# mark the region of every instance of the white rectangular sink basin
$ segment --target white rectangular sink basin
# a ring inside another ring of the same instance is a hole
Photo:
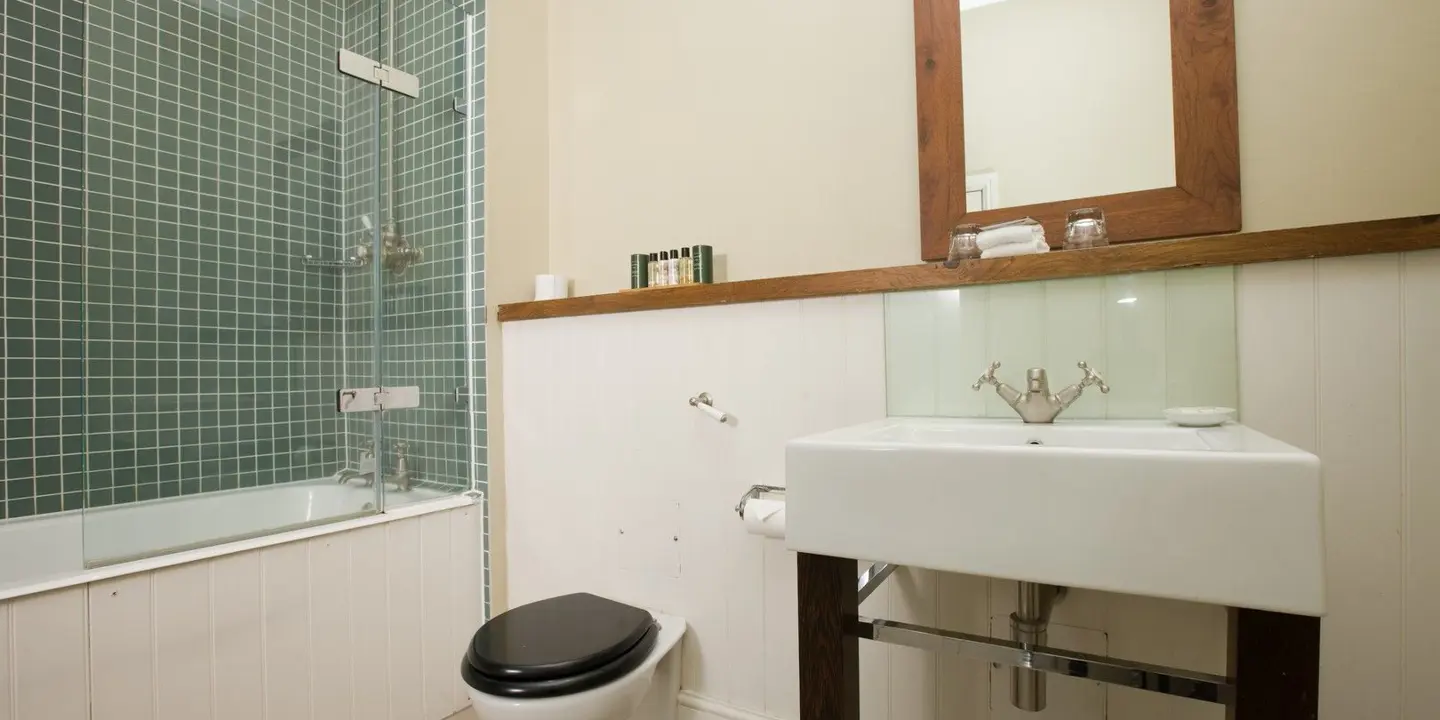
[[[1183,428],[1160,421],[1059,421],[1052,425],[1026,425],[1017,420],[922,418],[892,418],[790,441],[787,447],[787,545],[792,550],[1008,579],[1310,615],[1324,613],[1322,498],[1319,459],[1237,423],[1215,428]]]

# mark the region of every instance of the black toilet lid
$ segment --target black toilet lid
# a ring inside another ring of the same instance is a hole
[[[653,622],[637,643],[610,662],[574,675],[535,681],[503,680],[479,673],[470,663],[468,657],[461,664],[462,677],[469,686],[484,694],[516,699],[532,699],[571,695],[602,686],[619,679],[642,665],[650,655],[658,641],[659,625]]]
[[[654,620],[648,611],[586,593],[576,593],[535,602],[512,609],[492,619],[476,632],[466,654],[466,663],[476,674],[505,683],[533,683],[582,675],[614,663],[636,648],[650,632],[652,644]]]

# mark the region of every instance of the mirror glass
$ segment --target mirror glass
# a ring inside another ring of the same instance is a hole
[[[960,0],[967,191],[969,210],[991,209],[1174,186],[1175,173],[1169,0]]]

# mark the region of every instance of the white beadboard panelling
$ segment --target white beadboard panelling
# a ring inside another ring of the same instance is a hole
[[[152,586],[155,630],[155,716],[157,720],[206,720],[212,717],[213,703],[212,687],[213,667],[210,580],[211,563],[201,562],[164,569],[154,573]]]
[[[990,665],[984,662],[947,653],[937,657],[937,668],[939,679],[936,720],[952,718],[984,718],[988,716],[990,704]],[[988,634],[991,615],[989,582],[986,578],[968,575],[944,573],[938,575],[938,599],[937,628],[982,635]]]
[[[152,607],[151,574],[139,574],[89,585],[88,607],[89,611],[91,680],[91,717],[97,720],[134,720],[153,717],[154,709],[153,689],[155,685],[153,643],[154,632]]]
[[[328,720],[374,719],[443,720],[465,705],[463,690],[456,688],[457,664],[470,631],[479,624],[483,606],[480,560],[483,520],[479,507],[463,508],[117,577],[59,591],[27,596],[0,605],[0,714],[0,720],[113,718],[117,720]],[[433,602],[421,602],[421,555],[436,567],[426,577]],[[422,552],[418,543],[421,518],[430,518],[429,547]],[[434,651],[421,663],[421,634],[428,634]],[[389,612],[391,596],[406,604],[402,619]],[[421,688],[431,688],[436,698],[428,710],[422,707]],[[390,693],[392,683],[403,686],[393,714]],[[400,633],[398,660],[389,650],[394,631]],[[391,573],[397,555],[406,558],[399,572]],[[397,538],[389,537],[388,528],[402,526]]]
[[[1253,265],[1238,268],[1234,277],[1239,397],[1243,420],[1259,430],[1320,454],[1325,465],[1331,609],[1323,624],[1322,717],[1419,718],[1439,713],[1440,623],[1429,608],[1440,589],[1440,537],[1429,519],[1440,513],[1440,486],[1430,446],[1439,429],[1436,364],[1440,348],[1440,253]],[[578,437],[561,454],[546,434],[563,431],[568,438],[597,423],[566,420],[574,409],[548,397],[550,390],[601,384],[578,363],[567,365],[568,380],[552,383],[546,369],[554,354],[587,352],[567,331],[546,332],[549,320],[504,325],[534,330],[517,353],[507,334],[507,366],[532,375],[519,397],[520,433],[532,436],[512,463],[529,471],[513,474],[512,539],[522,517],[572,512],[571,484],[552,482],[559,472],[590,468],[565,455],[613,454]],[[741,422],[724,434],[704,435],[702,422],[683,425],[686,439],[668,452],[678,467],[699,456],[723,469],[662,474],[699,497],[714,484],[748,485],[750,474],[782,474],[769,453],[739,471],[726,459],[756,447],[745,421],[751,413],[769,411],[800,418],[764,424],[776,435],[804,416],[778,406],[803,403],[817,385],[783,372],[776,383],[750,377],[764,369],[753,362],[737,373],[728,350],[719,349],[716,362],[693,361],[683,394],[754,382],[757,391],[733,390]],[[1217,672],[1223,668],[1223,610],[1119,595],[1057,609],[1070,622],[1092,622],[1107,634],[1114,655]],[[735,680],[735,645],[769,647],[764,632],[727,623],[724,608],[737,591],[727,581],[747,559],[738,549],[753,538],[724,532],[728,522],[685,507],[683,532],[709,534],[698,567],[723,567],[722,580],[692,578],[690,556],[681,559],[685,601],[676,614],[694,617],[686,646],[686,686],[702,676],[708,687],[728,689]],[[633,408],[675,401],[670,392],[652,394],[640,377],[677,357],[648,341],[663,334],[639,329],[644,313],[619,317],[586,343],[600,343],[630,364],[587,398],[608,398],[611,424],[622,424]],[[517,585],[551,590],[579,583],[604,583],[604,574],[568,557],[550,558],[544,553],[591,537],[582,517],[565,538],[531,539],[516,550]],[[890,647],[862,642],[862,700],[866,719],[895,718],[918,703],[891,689]],[[1219,709],[1205,704],[1110,688],[1107,715],[1118,720],[1218,718]],[[988,619],[988,580],[947,576],[938,579],[936,618],[943,627],[959,626],[975,614]],[[941,659],[934,713],[904,720],[991,718],[988,693],[962,693],[967,675]],[[1184,284],[1166,282],[1163,307],[1162,383],[1155,408],[1188,391],[1175,384],[1177,343],[1176,326],[1188,324]],[[728,307],[703,315],[680,311],[676,326],[717,342],[765,342],[768,332],[741,332],[728,326],[751,321]],[[894,617],[889,589],[868,600],[864,612]],[[651,417],[630,433],[658,439],[670,429]],[[623,475],[586,473],[603,490],[625,482]],[[1102,371],[1118,384],[1113,343]],[[933,391],[944,367],[922,378]],[[517,389],[507,373],[507,399],[514,405]],[[1107,343],[1116,309],[1106,304]],[[777,612],[767,594],[761,616]],[[867,418],[832,418],[837,427]],[[517,561],[523,553],[537,553],[537,563]],[[554,516],[539,525],[555,536]],[[763,410],[753,407],[756,394],[769,401]],[[777,365],[787,344],[771,353]],[[1223,310],[1201,319],[1223,321]],[[725,377],[707,388],[709,374]],[[894,337],[887,326],[886,352]],[[956,381],[973,382],[968,371]]]
[[[309,716],[312,686],[310,670],[311,654],[309,631],[310,622],[308,549],[306,543],[294,543],[265,549],[261,551],[265,699],[265,716],[276,718],[300,718]]]
[[[691,624],[684,647],[685,689],[747,712],[795,718],[797,678],[792,554],[779,542],[746,535],[731,509],[740,493],[753,483],[784,483],[784,441],[801,435],[873,419],[886,411],[885,376],[896,377],[894,336],[886,322],[893,298],[871,296],[526,322],[506,325],[506,366],[525,369],[506,378],[508,485],[514,599],[519,603],[574,590],[604,591],[621,578],[620,599],[686,617]],[[926,393],[963,382],[965,390],[943,403],[983,410],[985,398],[967,388],[991,357],[989,345],[1016,347],[1009,332],[1047,353],[1052,345],[1044,318],[1057,317],[1088,344],[1069,363],[1108,353],[1102,319],[1109,310],[1104,282],[1064,284],[1052,295],[1022,296],[1021,309],[998,312],[1008,331],[993,331],[992,287],[909,294],[927,318],[914,340],[974,354],[977,368],[960,373],[949,358],[932,354],[921,373]],[[938,657],[913,649],[862,642],[862,702],[866,719],[990,718],[991,677],[988,665],[956,657]],[[1004,603],[992,607],[989,580],[908,569],[897,574],[864,605],[867,614],[988,633],[991,614],[1008,612],[1015,585],[1006,585]],[[678,501],[682,544],[679,584],[619,571],[614,503],[642,502]],[[1095,636],[1110,628],[1108,595],[1076,591],[1058,615]],[[684,405],[685,397],[706,389],[737,422],[721,426]],[[603,423],[575,407],[607,408]],[[1072,340],[1057,330],[1053,344],[1063,353]],[[1164,399],[1163,364],[1152,394]],[[1092,708],[1106,700],[1092,685],[1088,697]],[[1158,341],[1164,345],[1164,303],[1161,297]],[[555,452],[555,438],[565,438],[565,452]],[[550,375],[530,375],[542,366]]]
[[[452,554],[453,582],[452,587],[453,637],[451,641],[455,648],[451,663],[457,662],[474,633],[484,621],[483,592],[483,574],[481,510],[477,507],[458,511],[452,516],[450,543]],[[467,686],[458,673],[443,673],[443,666],[428,668],[426,673],[451,676],[451,703],[454,708],[464,708],[468,703]]]
[[[889,666],[891,645],[875,642],[861,642],[859,648],[860,688],[861,717],[867,720],[889,720],[890,687]],[[890,609],[890,592],[878,588],[859,606],[860,613],[868,617],[888,618],[892,616]],[[870,566],[870,562],[862,561],[857,564],[857,575]]]
[[[423,676],[423,632],[421,615],[423,608],[420,519],[412,518],[387,525],[386,561],[389,574],[389,609],[384,617],[376,620],[376,630],[387,631],[390,641],[389,654],[385,659],[388,670],[386,679],[389,685],[391,720],[411,720],[424,715],[425,682]]]
[[[1228,646],[1228,609],[1217,606],[1124,595],[1109,595],[1108,651],[1111,655],[1135,661],[1225,675]],[[1107,717],[1111,720],[1150,720],[1157,717],[1172,720],[1225,720],[1226,708],[1218,705],[1114,686],[1107,686]]]
[[[12,675],[10,679],[15,720],[87,720],[90,716],[89,674],[87,670],[87,589],[82,586],[16,599],[10,603],[11,665]]]
[[[792,437],[882,417],[885,411],[883,297],[870,295],[506,324],[504,345],[506,372],[507,424],[507,496],[512,600],[517,603],[584,589],[687,618],[690,627],[684,643],[683,684],[688,690],[734,708],[793,719],[798,705],[793,556],[779,542],[747,535],[731,508],[751,484],[784,484],[784,442]],[[656,508],[677,505],[679,543],[660,533],[645,543],[678,546],[679,575],[620,567],[618,519],[631,516],[621,507]],[[687,405],[686,398],[708,390],[734,421],[720,425]],[[555,452],[555,438],[565,438],[565,452]]]
[[[764,546],[764,641],[765,697],[763,711],[772,716],[786,718],[799,718],[798,615],[794,608],[798,589],[796,554],[785,549],[782,540],[767,539],[762,541]]]
[[[711,376],[723,376],[726,389],[720,406],[740,418],[731,437],[731,466],[720,471],[727,474],[728,495],[736,499],[752,484],[784,485],[783,442],[776,441],[791,429],[806,426],[811,407],[800,398],[810,397],[816,376],[833,377],[832,370],[842,359],[834,357],[806,357],[806,339],[802,333],[802,305],[798,302],[755,304],[745,308],[741,316],[730,321],[717,317],[711,327],[719,327],[728,339],[724,357],[717,362],[686,369],[703,387]],[[721,524],[724,512],[707,507],[715,530],[734,538],[726,554],[727,579],[715,590],[726,593],[724,652],[716,668],[727,674],[719,678],[720,693],[711,696],[741,708],[763,711],[767,700],[766,581],[765,540],[737,532],[737,522]],[[780,357],[794,358],[800,362],[775,362]],[[703,327],[690,326],[692,333],[706,332]],[[704,435],[694,438],[699,444],[708,441]],[[720,499],[703,493],[710,503]],[[723,364],[728,356],[728,370]]]
[[[388,571],[386,543],[388,526],[382,525],[362,529],[351,534],[349,544],[351,579],[350,596],[347,600],[351,608],[350,638],[353,655],[350,664],[352,674],[353,702],[354,720],[388,720],[390,703],[389,664],[390,635],[388,625],[389,612],[388,591],[391,581]]]
[[[1317,328],[1315,266],[1314,260],[1250,265],[1238,268],[1236,297],[1241,421],[1257,430],[1311,452],[1318,451],[1318,397],[1316,349]]]
[[[136,720],[153,717],[154,670],[151,574],[139,574],[91,584],[88,589],[92,697],[91,715],[94,720]]]
[[[1440,311],[1440,250],[1405,255],[1403,269],[1404,304],[1403,351],[1404,466],[1402,491],[1405,502],[1403,553],[1404,593],[1402,599],[1403,677],[1402,718],[1440,714],[1440,648],[1440,622],[1433,610],[1440,595],[1440,484],[1440,456],[1433,451],[1440,434]]]
[[[310,666],[308,671],[312,680],[312,720],[350,720],[353,716],[352,657],[352,613],[354,593],[350,585],[350,532],[314,538],[306,543],[309,556],[309,610]]]
[[[1323,462],[1327,536],[1327,615],[1322,643],[1321,684],[1348,690],[1321,694],[1321,714],[1330,717],[1399,717],[1401,671],[1398,647],[1376,657],[1354,652],[1377,639],[1401,637],[1401,407],[1401,299],[1399,255],[1374,255],[1317,262],[1317,360],[1319,388],[1319,454]]]
[[[1440,323],[1434,310],[1440,299],[1440,253],[1430,252],[1245,266],[1239,270],[1237,295],[1240,336],[1241,406],[1246,424],[1318,453],[1323,463],[1326,496],[1328,613],[1322,625],[1321,717],[1429,718],[1440,712],[1440,691],[1433,679],[1440,670],[1440,625],[1430,608],[1440,585],[1440,537],[1430,519],[1440,512],[1440,491],[1432,448],[1440,423],[1435,411],[1440,395],[1434,370],[1440,349]]]
[[[454,599],[452,582],[455,578],[452,556],[450,518],[449,514],[432,514],[420,518],[421,551],[418,559],[422,566],[421,603],[418,611],[421,621],[422,661],[425,717],[445,717],[459,709],[454,703],[453,676],[427,671],[432,668],[454,667],[463,653],[466,644],[454,627]]]
[[[15,678],[14,669],[11,665],[13,649],[11,627],[11,602],[0,602],[0,720],[13,720],[12,709]]]
[[[915,648],[896,646],[890,649],[889,682],[890,702],[889,717],[893,720],[936,717],[936,704],[938,696],[938,660],[935,654]],[[890,619],[933,627],[938,623],[938,573],[928,570],[905,567],[895,571],[878,592],[888,592],[890,596]]]
[[[213,642],[214,716],[217,720],[250,720],[263,717],[265,692],[263,640],[262,636],[263,600],[260,552],[256,551],[218,558],[211,563],[211,577]]]

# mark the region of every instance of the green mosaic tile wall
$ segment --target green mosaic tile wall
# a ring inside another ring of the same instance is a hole
[[[466,240],[466,230],[483,231],[467,222],[465,182],[483,183],[481,168],[472,179],[465,176],[466,133],[474,134],[475,146],[483,146],[483,102],[477,102],[471,116],[455,112],[455,101],[466,102],[464,63],[476,63],[475,78],[483,78],[483,8],[476,19],[470,59],[465,57],[464,13],[448,0],[399,0],[393,14],[393,59],[386,52],[377,14],[367,2],[353,3],[347,13],[347,47],[421,77],[420,100],[389,95],[379,113],[381,127],[393,136],[393,172],[375,171],[375,93],[359,82],[346,89],[346,189],[351,243],[370,241],[359,218],[368,215],[374,223],[394,219],[404,237],[423,251],[425,260],[399,276],[385,273],[381,289],[383,320],[382,377],[387,384],[420,386],[422,407],[387,413],[384,426],[384,466],[394,469],[394,442],[406,442],[410,468],[427,484],[452,488],[469,487],[471,471],[466,403],[456,402],[455,389],[470,385],[465,364],[465,273],[467,248],[483,261],[483,236],[478,234],[472,247]],[[367,271],[350,271],[346,289],[347,382],[367,385],[374,372],[371,349],[373,284]],[[349,462],[354,465],[359,448],[371,437],[369,418],[351,418],[347,424]],[[483,294],[476,295],[478,318],[483,318]],[[377,173],[383,198],[376,209]],[[483,217],[483,206],[476,204],[474,217]],[[470,90],[483,94],[483,80]],[[475,415],[483,427],[483,406]],[[483,359],[483,340],[475,344]],[[483,385],[483,367],[476,383]],[[388,189],[393,177],[393,201]]]
[[[338,385],[340,278],[332,272],[303,267],[304,254],[326,255],[340,226],[340,79],[333,67],[342,24],[338,5],[314,0],[191,3],[178,0],[89,0],[88,119],[87,347],[89,506],[318,478],[336,471],[340,430],[329,393]]]
[[[19,517],[81,506],[84,498],[83,308],[84,254],[84,82],[85,6],[83,0],[47,0],[38,6],[24,0],[0,0],[0,56],[3,60],[0,91],[0,246],[0,298],[0,357],[5,373],[0,389],[4,418],[0,433],[0,517]]]
[[[331,409],[333,388],[372,382],[369,271],[306,270],[299,260],[306,253],[333,259],[363,240],[359,216],[374,217],[374,89],[334,70],[334,49],[343,46],[380,58],[379,3],[369,0],[344,6],[325,0],[0,0],[0,121],[0,361],[3,365],[0,482],[0,518],[322,477],[355,460],[362,420],[339,418]],[[421,384],[423,407],[386,416],[387,441],[409,441],[412,465],[428,483],[459,488],[470,484],[469,443],[476,441],[484,479],[483,176],[484,10],[477,2],[472,55],[462,57],[463,15],[445,0],[400,0],[395,10],[396,64],[423,77],[422,101],[399,100],[395,126],[396,210],[403,232],[425,251],[425,262],[382,286],[386,351],[382,367],[389,384]],[[474,270],[473,381],[464,364],[466,247]],[[471,118],[456,113],[466,63],[475,64]],[[473,407],[455,403],[454,388],[477,384]],[[463,161],[467,134],[473,145],[474,174],[466,179]],[[473,182],[469,215],[465,211],[465,181]],[[467,412],[475,418],[475,436],[467,437]]]

